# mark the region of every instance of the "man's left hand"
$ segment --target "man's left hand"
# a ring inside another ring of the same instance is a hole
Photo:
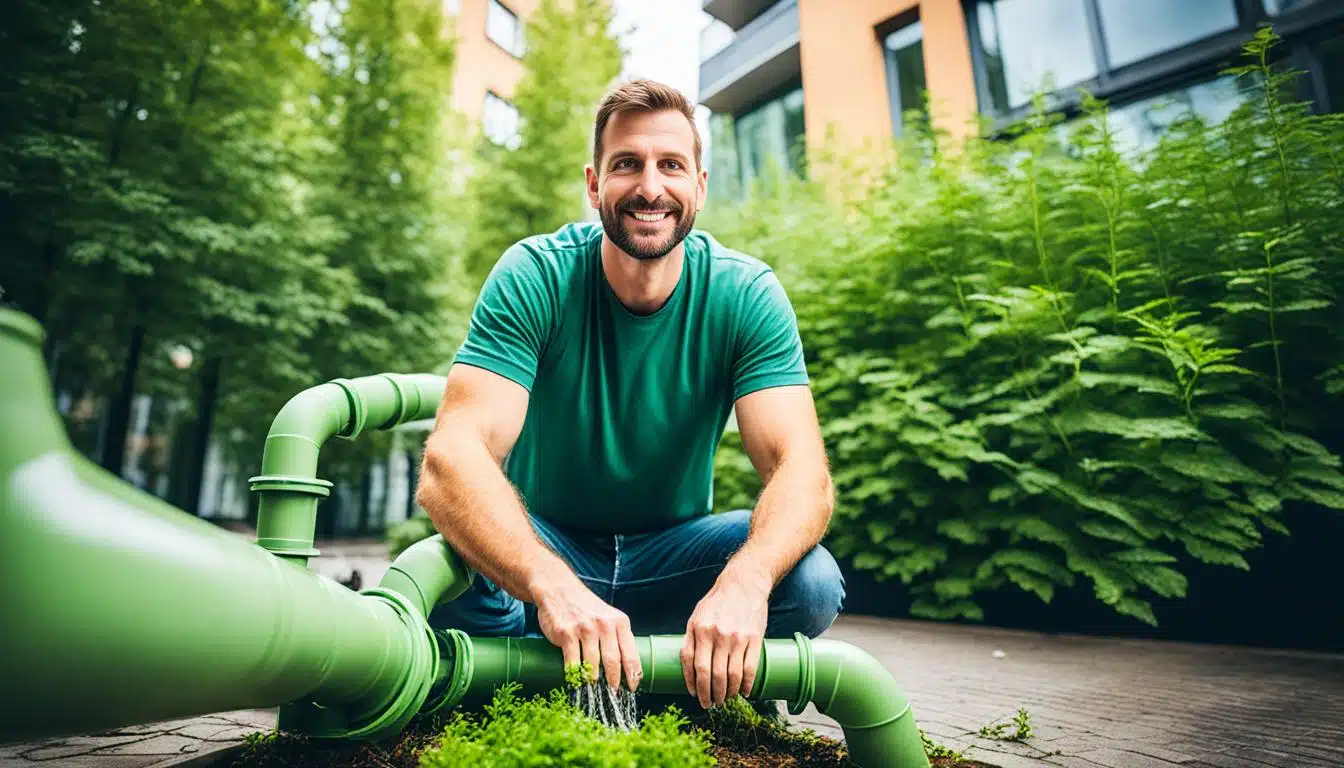
[[[768,603],[771,584],[768,575],[749,572],[730,565],[721,575],[709,592],[697,605],[688,622],[681,658],[683,672],[688,691],[697,698],[702,707],[718,706],[737,694],[748,696],[755,681],[768,613]]]

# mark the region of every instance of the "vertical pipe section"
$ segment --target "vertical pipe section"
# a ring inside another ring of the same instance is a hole
[[[284,406],[273,421],[264,445],[261,474],[250,479],[250,488],[259,495],[257,543],[279,557],[306,564],[308,559],[319,554],[313,543],[318,501],[330,494],[331,482],[316,478],[319,450],[330,436],[353,439],[366,428],[387,429],[408,421],[433,417],[442,396],[445,378],[437,375],[387,373],[353,379],[339,379],[299,392]]]

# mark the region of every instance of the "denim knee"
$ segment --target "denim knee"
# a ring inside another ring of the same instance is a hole
[[[841,610],[845,594],[845,581],[836,560],[828,550],[819,544],[802,558],[780,582],[772,594],[769,636],[790,636],[795,632],[800,632],[810,638],[816,638],[832,625]]]

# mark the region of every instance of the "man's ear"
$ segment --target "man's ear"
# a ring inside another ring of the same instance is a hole
[[[600,209],[599,200],[599,176],[597,171],[592,164],[585,165],[585,174],[588,197],[590,205],[595,210]]]
[[[708,168],[701,168],[699,172],[697,180],[698,192],[697,214],[702,211],[708,194],[708,188],[707,184],[708,176]]]

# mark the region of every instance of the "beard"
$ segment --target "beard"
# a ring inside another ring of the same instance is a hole
[[[606,234],[617,247],[637,260],[652,260],[662,258],[683,241],[693,228],[696,216],[694,208],[688,211],[675,200],[647,202],[642,196],[636,195],[610,204],[602,204],[599,209],[600,218]],[[631,230],[631,224],[625,213],[650,212],[667,210],[676,223],[671,234],[657,238],[635,235]]]

